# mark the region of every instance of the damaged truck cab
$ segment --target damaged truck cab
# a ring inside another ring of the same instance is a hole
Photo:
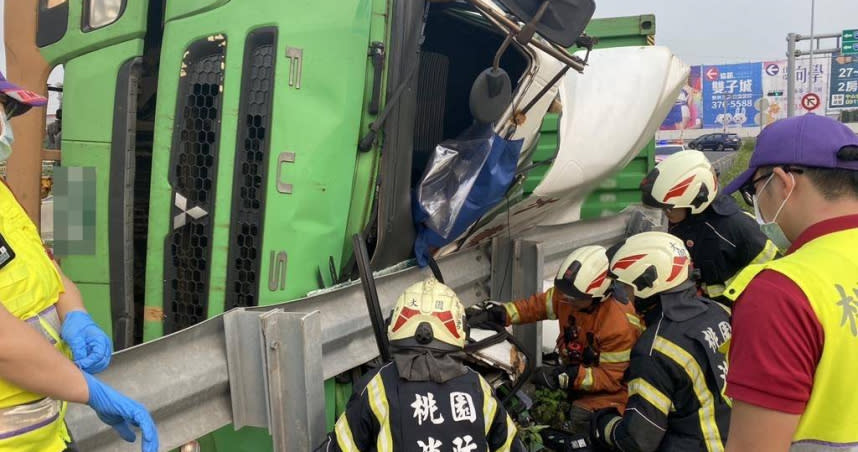
[[[572,57],[564,48],[592,43],[577,40],[595,10],[592,0],[535,1],[523,0],[414,1],[410,0],[318,0],[311,2],[268,0],[39,0],[39,26],[36,42],[51,65],[64,65],[62,166],[95,168],[95,254],[62,256],[63,271],[79,285],[89,310],[120,349],[186,328],[235,307],[263,306],[305,297],[309,292],[349,280],[356,274],[350,237],[357,232],[366,237],[374,270],[413,259],[416,234],[412,197],[438,144],[458,138],[476,122],[487,122],[493,134],[521,145],[516,164],[526,168],[537,149],[540,128],[566,71],[583,72],[587,53]],[[260,450],[242,434],[223,430],[215,436],[232,444],[228,450]],[[467,237],[471,225],[458,237],[449,237],[450,246],[481,244],[493,234]],[[327,395],[330,422],[335,411],[332,382]],[[505,209],[500,203],[486,213],[486,219]],[[519,188],[527,174],[515,174]]]
[[[507,35],[522,25],[505,7],[487,0],[464,2],[413,2],[381,0],[320,1],[310,6],[294,2],[209,0],[144,2],[125,0],[40,0],[38,44],[49,63],[65,65],[63,165],[96,168],[96,253],[64,256],[63,267],[80,286],[93,311],[121,348],[186,327],[234,307],[265,305],[292,299],[348,279],[354,271],[349,238],[358,231],[368,238],[374,269],[409,260],[415,236],[411,195],[436,144],[457,137],[472,124],[472,87],[482,72],[493,66],[508,75],[509,97],[492,126],[498,134],[532,148],[544,115],[556,95],[558,75],[567,64],[581,71],[584,63],[538,35],[524,45]],[[573,9],[584,5],[574,26],[583,29],[592,14],[592,2],[567,2]]]

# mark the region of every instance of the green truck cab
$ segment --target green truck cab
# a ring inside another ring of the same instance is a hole
[[[89,310],[120,349],[174,332],[236,307],[260,306],[289,301],[349,279],[354,273],[350,236],[360,232],[367,238],[374,270],[412,259],[415,231],[411,214],[411,191],[429,154],[440,141],[455,137],[472,123],[468,102],[472,83],[493,61],[506,36],[497,22],[474,5],[495,3],[485,0],[466,2],[428,2],[397,0],[40,0],[37,44],[51,65],[64,64],[62,166],[95,168],[95,254],[63,256],[63,271],[79,285]],[[509,75],[516,100],[533,91],[532,81],[557,69],[531,47],[514,42],[500,55],[499,64]],[[589,26],[622,45],[640,45],[655,32],[652,16],[610,24],[595,21]],[[264,450],[268,436],[262,431],[234,433],[228,428],[214,434],[219,450]],[[558,143],[549,126],[557,120],[549,115],[538,152],[551,156]],[[651,144],[633,164],[633,180],[653,166]],[[545,102],[516,127],[538,130],[549,102]],[[633,200],[627,196],[606,206],[590,203],[589,216],[616,211]],[[371,125],[388,109],[376,140],[367,141]],[[334,420],[334,384],[328,384],[329,421]],[[536,184],[539,174],[533,173],[527,183]],[[635,194],[629,182],[620,187]]]

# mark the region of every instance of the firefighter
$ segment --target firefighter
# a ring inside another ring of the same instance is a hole
[[[747,170],[727,186],[727,192],[738,190],[754,208],[762,231],[787,253],[780,259],[744,270],[727,289],[727,295],[736,299],[733,323],[735,333],[729,352],[728,394],[735,401],[728,450],[773,451],[777,450],[854,451],[858,446],[858,392],[851,386],[858,376],[858,360],[854,359],[858,337],[858,256],[858,136],[845,125],[827,117],[809,114],[772,123],[759,136]]]
[[[718,179],[710,162],[703,153],[695,150],[687,150],[671,155],[657,165],[643,180],[640,186],[642,193],[642,201],[646,206],[664,209],[669,223],[668,232],[680,238],[689,251],[695,268],[699,270],[699,283],[704,295],[728,305],[729,301],[723,294],[725,288],[736,274],[747,265],[766,262],[776,257],[777,249],[762,233],[752,217],[741,210],[732,197],[718,193]]]
[[[427,279],[406,289],[395,305],[388,330],[393,360],[376,371],[364,388],[353,396],[320,450],[329,451],[416,451],[425,452],[485,450],[496,451],[525,450],[517,438],[517,429],[487,382],[477,373],[465,366],[460,360],[466,337],[464,308],[453,290],[434,279]]]
[[[151,417],[142,405],[122,395],[92,376],[108,367],[112,350],[112,342],[85,311],[79,290],[61,271],[42,244],[37,229],[5,183],[0,183],[0,307],[0,451],[31,452],[59,452],[65,450],[70,441],[64,418],[68,402],[85,403],[94,409],[101,420],[115,428],[123,439],[133,442],[136,436],[130,425],[141,427],[143,452],[156,452],[158,447],[157,431]],[[11,84],[0,73],[0,161],[6,161],[11,153],[13,136],[9,118],[23,113],[33,106],[43,106],[47,103],[44,97]]]
[[[570,417],[572,433],[586,434],[594,410],[612,407],[622,412],[627,402],[627,388],[622,380],[629,363],[630,351],[642,332],[641,322],[632,305],[620,303],[605,294],[610,281],[607,277],[608,261],[605,248],[601,246],[585,246],[572,252],[561,265],[555,277],[554,286],[547,291],[518,301],[501,304],[489,304],[483,309],[475,307],[469,309],[469,324],[476,326],[485,321],[501,325],[529,323],[549,319],[559,319],[560,331],[556,345],[560,364],[556,366],[542,366],[534,375],[533,382],[541,386],[568,391],[572,402]]]
[[[591,437],[598,446],[611,450],[632,451],[724,451],[731,408],[724,393],[727,365],[721,347],[730,339],[731,331],[727,310],[715,302],[698,296],[694,282],[689,278],[691,261],[688,252],[677,237],[663,232],[645,232],[630,237],[610,250],[611,259],[609,277],[613,279],[612,288],[616,299],[631,302],[643,313],[647,328],[633,349],[628,375],[629,399],[624,415],[612,408],[596,411],[591,424]]]

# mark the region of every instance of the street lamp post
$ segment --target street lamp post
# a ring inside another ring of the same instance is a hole
[[[809,93],[813,92],[813,67],[814,45],[814,30],[815,8],[815,0],[812,0],[811,22],[810,33],[810,42],[809,61],[808,76],[807,74],[808,82],[808,88],[807,92]]]

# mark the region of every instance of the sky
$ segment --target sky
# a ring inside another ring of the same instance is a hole
[[[718,1],[682,0],[596,0],[596,17],[613,17],[654,13],[656,17],[656,44],[667,46],[686,63],[692,65],[749,62],[777,59],[785,59],[787,34],[791,32],[810,35],[812,0],[722,0]],[[814,34],[827,33],[839,33],[845,29],[858,28],[858,0],[815,0]],[[837,41],[829,40],[822,42],[823,47],[833,47]],[[803,42],[800,49],[809,50],[808,42]]]
[[[656,44],[667,46],[686,63],[691,65],[751,62],[785,58],[787,33],[792,32],[809,35],[811,30],[811,0],[721,0],[717,1],[683,0],[595,0],[597,6],[595,17],[613,17],[646,14],[656,14]],[[858,0],[815,0],[814,34],[839,33],[845,29],[858,28]],[[5,49],[0,46],[0,70],[5,70]],[[2,12],[5,0],[0,0],[0,34],[3,28]],[[49,83],[54,83],[61,78],[61,70],[50,78]],[[822,47],[833,47],[837,42],[833,40],[825,40]],[[808,42],[799,43],[800,49],[808,50]],[[49,113],[55,109],[56,100],[52,98]]]

